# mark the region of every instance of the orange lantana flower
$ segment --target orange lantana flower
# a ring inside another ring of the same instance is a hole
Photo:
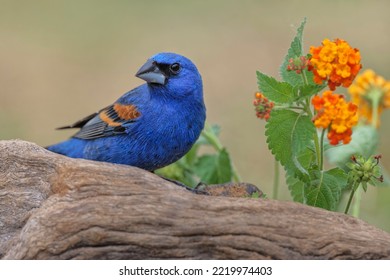
[[[337,86],[349,87],[358,73],[362,66],[360,63],[361,58],[359,50],[350,46],[346,41],[339,39],[332,41],[326,39],[322,41],[322,46],[315,47],[311,45],[310,50],[311,57],[309,70],[313,71],[314,76],[314,80],[317,84],[321,84],[325,81],[327,81],[329,88],[334,91]]]
[[[327,136],[331,145],[336,145],[341,141],[345,144],[347,144],[351,141],[352,127],[357,124],[358,118],[356,105],[350,102],[346,102],[343,95],[333,93],[332,91],[325,91],[322,97],[316,96],[311,100],[317,113],[313,119],[314,125],[318,128],[329,129]]]

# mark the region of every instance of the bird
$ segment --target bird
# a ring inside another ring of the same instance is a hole
[[[125,93],[110,105],[68,126],[59,127],[58,129],[79,129],[73,136],[62,142],[46,147],[50,151],[70,157],[135,166],[152,172],[176,161],[188,152],[199,137],[205,123],[206,111],[203,95],[203,85],[201,75],[193,62],[184,56],[175,53],[163,52],[154,55],[136,72],[135,76],[147,82]]]

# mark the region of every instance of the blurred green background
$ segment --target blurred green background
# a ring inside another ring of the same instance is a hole
[[[273,158],[267,148],[264,135],[264,122],[255,117],[252,101],[257,87],[255,70],[261,70],[270,75],[277,75],[279,66],[303,17],[308,17],[305,33],[305,50],[311,45],[319,45],[324,38],[342,38],[361,51],[364,68],[370,68],[390,80],[390,16],[390,1],[337,1],[333,0],[289,1],[220,0],[216,1],[84,1],[0,1],[0,139],[24,139],[44,146],[69,137],[73,131],[54,131],[55,127],[69,124],[111,103],[128,90],[144,82],[133,76],[139,67],[154,53],[165,51],[181,53],[192,59],[198,67],[203,77],[208,121],[222,126],[221,139],[231,153],[234,162],[244,180],[256,184],[268,194],[272,194]],[[361,216],[364,220],[390,232],[390,188],[372,188],[363,196]],[[383,164],[390,170],[389,132],[390,126],[390,112],[385,112],[382,118],[380,148],[378,152],[383,155]],[[282,181],[281,200],[290,200],[289,194]]]

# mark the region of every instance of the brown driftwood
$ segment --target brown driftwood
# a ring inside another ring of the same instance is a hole
[[[0,141],[0,258],[5,259],[155,259],[160,258],[191,259],[390,259],[390,235],[358,219],[348,216],[294,203],[269,200],[231,197],[220,197],[194,194],[151,173],[133,167],[73,159],[51,153],[34,144],[21,141]]]

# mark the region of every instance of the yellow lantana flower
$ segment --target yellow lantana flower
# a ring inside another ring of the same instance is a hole
[[[379,124],[379,116],[383,110],[383,109],[390,108],[390,81],[385,80],[383,77],[377,74],[373,70],[369,69],[358,76],[355,81],[348,89],[348,91],[352,98],[352,102],[357,105],[358,105],[359,109],[358,113],[361,120],[367,123],[372,124],[377,127]]]

